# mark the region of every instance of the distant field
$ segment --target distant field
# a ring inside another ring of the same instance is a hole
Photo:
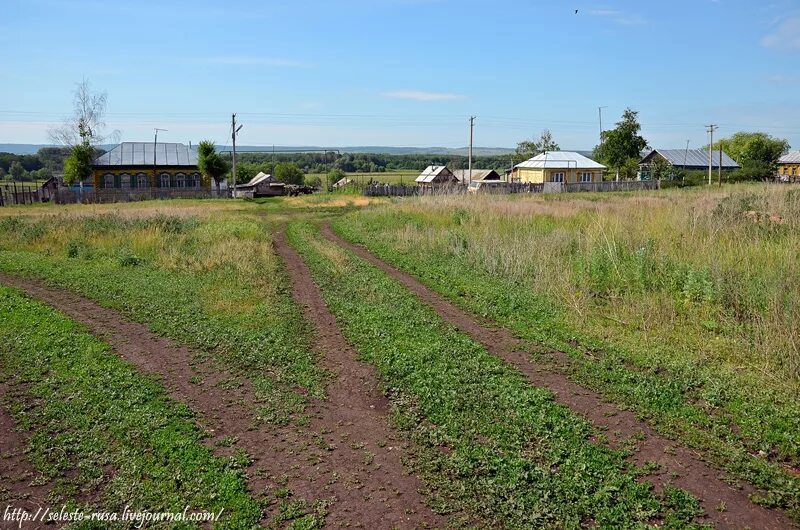
[[[406,171],[387,172],[367,173],[347,173],[347,177],[351,179],[359,185],[365,185],[371,180],[383,183],[398,184],[402,183],[407,184],[413,183],[415,178],[420,174],[420,171],[412,170]],[[318,176],[325,184],[327,174],[315,174],[311,173],[306,176],[306,182],[309,182]]]

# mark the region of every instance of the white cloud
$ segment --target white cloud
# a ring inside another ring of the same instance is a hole
[[[646,19],[641,15],[633,13],[627,13],[612,9],[606,9],[600,8],[598,9],[592,9],[588,11],[589,15],[606,18],[618,24],[627,26],[642,25],[647,23]]]
[[[396,90],[381,94],[386,97],[401,99],[407,99],[419,101],[444,101],[465,99],[465,96],[452,93],[446,93],[411,90]]]
[[[763,47],[781,50],[796,50],[800,49],[800,16],[796,16],[783,19],[771,33],[763,37],[761,41]]]
[[[290,68],[304,68],[312,66],[308,63],[290,59],[274,57],[242,56],[221,56],[204,59],[203,62],[222,65],[233,65],[250,66],[255,65]]]

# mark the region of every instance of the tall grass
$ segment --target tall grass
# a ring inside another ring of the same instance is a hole
[[[646,195],[591,197],[596,200],[561,198],[557,200],[526,199],[486,196],[473,198],[427,197],[402,203],[391,210],[377,210],[365,215],[389,217],[406,214],[406,223],[393,223],[392,241],[402,249],[422,248],[459,256],[465,264],[519,282],[521,288],[532,288],[560,301],[574,320],[582,321],[600,312],[640,320],[642,325],[666,334],[675,323],[717,333],[725,347],[709,344],[696,354],[763,376],[797,391],[800,371],[800,189],[785,187],[741,187],[731,190],[707,192],[672,191]]]

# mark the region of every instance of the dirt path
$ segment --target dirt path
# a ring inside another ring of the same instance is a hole
[[[418,492],[423,483],[415,476],[407,475],[400,460],[403,445],[387,425],[388,399],[380,392],[374,367],[357,359],[357,354],[340,332],[336,320],[327,307],[318,288],[311,278],[311,272],[298,253],[285,242],[284,235],[282,231],[274,237],[274,247],[283,260],[293,285],[292,295],[296,303],[301,306],[307,320],[315,324],[315,348],[320,354],[321,364],[335,375],[335,380],[327,387],[328,401],[317,406],[317,416],[311,427],[318,432],[331,432],[324,437],[328,444],[349,444],[353,447],[361,446],[358,451],[339,450],[332,453],[327,464],[331,471],[337,469],[354,486],[346,498],[356,520],[362,522],[366,528],[381,528],[419,526],[442,526],[445,521],[431,512]]]
[[[744,483],[738,490],[721,479],[725,475],[704,462],[692,451],[658,434],[647,424],[638,420],[633,412],[620,409],[597,393],[574,383],[561,373],[547,370],[547,367],[533,362],[529,354],[523,351],[521,342],[508,330],[482,321],[452,304],[410,275],[389,265],[361,246],[350,243],[333,232],[326,223],[321,230],[325,237],[376,266],[404,285],[448,322],[480,343],[491,353],[502,359],[524,374],[533,385],[554,391],[556,401],[570,407],[604,431],[612,445],[644,435],[643,439],[637,441],[638,448],[631,458],[640,465],[656,461],[661,468],[645,478],[658,489],[670,484],[683,488],[699,498],[710,522],[718,528],[785,529],[795,526],[783,513],[758,506],[750,501],[748,495],[756,490]],[[561,352],[553,352],[557,362],[569,363],[568,356]]]
[[[279,427],[255,421],[257,403],[248,383],[226,372],[208,360],[198,361],[197,353],[169,339],[157,336],[142,324],[130,321],[122,314],[72,292],[46,285],[39,281],[0,274],[0,283],[15,287],[53,307],[87,326],[92,333],[107,343],[123,358],[141,370],[159,378],[172,398],[187,404],[197,413],[197,421],[211,436],[207,442],[219,454],[229,454],[238,448],[247,452],[253,464],[247,469],[248,490],[257,497],[279,486],[288,488],[296,498],[328,501],[327,525],[373,528],[412,528],[441,525],[443,521],[430,511],[418,489],[421,485],[416,478],[406,475],[400,462],[403,444],[394,437],[386,425],[387,402],[376,389],[374,379],[355,359],[355,355],[335,328],[335,322],[306,274],[301,279],[295,287],[295,296],[310,303],[305,311],[318,323],[318,345],[329,360],[327,366],[342,376],[329,384],[329,402],[312,402],[307,411],[312,420],[307,428]],[[298,256],[281,241],[276,245],[289,261],[288,270],[299,270]],[[266,515],[274,515],[280,508],[275,502]]]
[[[0,382],[0,413],[0,431],[2,438],[0,445],[0,511],[5,510],[7,506],[23,509],[34,514],[40,507],[49,506],[46,499],[50,491],[50,485],[43,480],[39,480],[42,475],[36,471],[25,456],[26,440],[22,433],[16,430],[16,425],[13,419],[6,410],[7,400],[13,391],[11,385],[6,382]],[[4,523],[0,517],[0,528],[9,528],[16,525],[10,522]],[[30,524],[25,528],[31,528]]]

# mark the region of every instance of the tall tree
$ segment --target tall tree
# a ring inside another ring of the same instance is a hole
[[[198,144],[198,168],[203,176],[209,183],[212,179],[215,183],[218,196],[220,191],[220,184],[228,171],[228,164],[216,151],[214,141],[204,140]]]
[[[648,146],[648,142],[640,134],[641,127],[638,121],[638,112],[628,108],[624,111],[621,121],[617,122],[615,128],[607,131],[603,131],[601,144],[595,147],[594,157],[616,170],[616,179],[619,180],[620,173],[624,171],[627,177],[631,177],[630,170],[641,157],[641,152]]]
[[[524,140],[518,143],[513,159],[515,164],[536,156],[546,151],[556,151],[561,150],[559,146],[553,139],[552,134],[549,129],[545,129],[541,132],[539,140]]]
[[[778,159],[789,150],[789,144],[787,140],[773,137],[767,133],[759,132],[738,132],[728,138],[722,138],[713,144],[712,149],[716,150],[721,149],[742,166],[762,165],[774,171],[777,166]]]
[[[25,170],[20,162],[15,160],[11,163],[9,171],[11,178],[15,181],[19,181],[23,180]]]
[[[95,153],[94,147],[106,141],[115,141],[120,132],[115,131],[108,135],[104,134],[106,126],[104,119],[107,103],[107,93],[92,91],[90,82],[85,79],[77,84],[73,97],[73,113],[71,117],[65,119],[63,125],[49,129],[49,136],[54,143],[66,146],[71,149],[69,157],[64,161],[65,175],[65,181],[69,184],[83,180],[91,175],[91,163]]]
[[[278,163],[274,169],[274,175],[277,180],[284,183],[302,185],[304,182],[304,174],[300,168],[294,163]]]

